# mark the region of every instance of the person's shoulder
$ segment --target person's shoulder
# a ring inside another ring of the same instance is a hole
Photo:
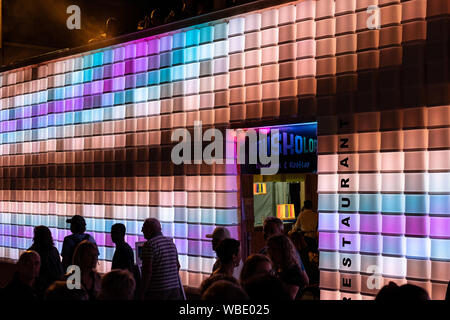
[[[261,254],[265,255],[267,254],[268,246],[264,246],[264,247],[260,249],[258,253]]]
[[[101,281],[102,275],[98,272],[94,272],[94,276],[95,280],[99,281],[100,279]]]
[[[133,250],[131,246],[130,247],[129,243],[125,242],[124,244],[124,248],[128,249],[126,250],[131,250],[132,251]]]
[[[291,274],[301,273],[302,271],[301,267],[296,263],[288,267],[286,271]]]
[[[87,240],[95,244],[96,244],[95,238],[90,234],[86,233],[85,232],[84,237],[88,238],[85,240]]]
[[[154,242],[152,240],[154,239],[147,239],[143,244],[143,249],[147,249],[151,247],[152,245],[153,247]]]
[[[68,235],[64,237],[64,241],[71,241],[75,238],[75,234],[71,234],[69,235]]]
[[[74,244],[76,241],[75,234],[72,234],[65,236],[63,240],[63,245],[74,245]]]
[[[165,235],[158,235],[149,240],[149,242],[154,243],[161,243],[165,242],[167,243],[169,242],[173,242],[172,238],[164,236]]]
[[[50,251],[52,254],[59,255],[59,250],[54,246],[53,245],[50,249]]]

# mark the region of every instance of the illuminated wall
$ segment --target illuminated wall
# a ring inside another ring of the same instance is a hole
[[[233,236],[239,238],[240,228],[237,169],[234,165],[173,165],[170,160],[172,129],[192,128],[195,120],[201,120],[204,127],[252,127],[255,123],[278,119],[284,123],[318,121],[321,297],[325,299],[370,298],[376,291],[366,289],[367,266],[376,265],[385,280],[408,281],[425,287],[433,298],[440,298],[449,275],[450,157],[450,116],[448,92],[448,3],[444,0],[359,0],[308,0],[295,2],[60,59],[1,73],[0,150],[1,180],[0,209],[0,256],[16,259],[31,243],[33,225],[49,225],[59,250],[68,230],[64,219],[76,213],[86,216],[89,231],[100,246],[100,271],[108,271],[114,248],[108,233],[113,222],[124,222],[127,227],[127,241],[132,245],[142,238],[140,230],[144,218],[157,216],[162,222],[164,234],[174,237],[180,256],[183,284],[196,287],[211,270],[215,258],[206,236],[217,224],[229,227]],[[381,30],[367,30],[367,6],[379,4],[381,12]],[[342,207],[343,198],[349,198],[349,207]],[[348,157],[348,168],[338,162]],[[351,266],[342,264],[347,257],[352,260]],[[352,245],[340,246],[344,238]],[[349,138],[343,146],[340,138]]]
[[[450,275],[450,107],[448,101],[448,32],[441,35],[439,30],[448,29],[448,1],[380,1],[320,1],[310,8],[310,22],[324,30],[320,40],[316,40],[317,82],[322,91],[317,97],[324,111],[318,118],[319,128],[318,146],[319,150],[318,171],[320,250],[320,282],[322,299],[373,299],[378,290],[376,286],[376,276],[380,276],[382,286],[392,280],[399,284],[410,283],[423,287],[433,299],[443,299]],[[381,29],[369,30],[366,25],[368,4],[379,4],[381,13]]]

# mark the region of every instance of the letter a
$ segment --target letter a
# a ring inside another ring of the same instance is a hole
[[[75,265],[70,265],[67,269],[67,273],[70,274],[66,281],[67,286],[69,290],[77,289],[81,289],[81,272],[79,266]]]
[[[81,11],[79,6],[75,5],[70,5],[72,6],[67,7],[66,14],[71,14],[66,21],[67,28],[70,30],[79,29],[81,29]]]
[[[367,27],[372,30],[375,29],[380,29],[380,11],[379,7],[375,5],[372,5],[367,8],[367,14],[369,14],[370,15],[367,20]]]
[[[372,274],[368,277],[367,282],[367,288],[370,289],[381,289],[381,281],[382,279],[380,275],[380,271],[378,266],[376,265],[372,265],[367,268],[367,273],[368,273]]]

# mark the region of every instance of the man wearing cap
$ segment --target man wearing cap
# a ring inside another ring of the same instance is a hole
[[[68,266],[72,265],[72,258],[76,247],[81,241],[86,240],[96,244],[95,239],[90,235],[85,233],[86,229],[86,224],[85,219],[79,215],[75,215],[71,218],[66,220],[67,223],[70,223],[70,229],[73,235],[66,236],[64,239],[61,253],[64,270],[67,270]]]
[[[216,227],[213,232],[212,234],[208,234],[207,233],[206,238],[210,238],[212,243],[212,248],[216,253],[216,250],[220,242],[225,239],[232,238],[228,229],[224,227]],[[240,277],[240,273],[242,269],[243,265],[242,260],[241,261],[240,259],[239,264],[235,269],[234,267],[233,276],[237,279],[241,278]],[[214,263],[212,272],[216,271],[220,266],[220,262],[217,258],[215,263]]]

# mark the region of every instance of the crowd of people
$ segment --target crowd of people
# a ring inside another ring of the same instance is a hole
[[[177,249],[172,239],[163,235],[160,222],[154,218],[148,218],[143,223],[142,232],[146,240],[139,258],[142,262],[141,269],[135,264],[133,250],[125,241],[126,227],[118,222],[111,227],[111,238],[116,246],[112,261],[112,270],[102,276],[97,270],[99,252],[95,239],[86,232],[86,222],[82,216],[76,215],[67,221],[70,225],[71,235],[65,237],[60,255],[54,244],[50,229],[45,226],[35,226],[32,246],[20,255],[17,265],[17,270],[6,287],[1,289],[0,296],[7,299],[40,300],[185,300],[186,296],[179,275],[180,266]],[[202,282],[199,291],[202,300],[257,300],[273,301],[301,299],[304,293],[311,287],[319,289],[314,269],[318,269],[313,258],[317,251],[317,213],[313,214],[310,202],[305,202],[305,206],[299,216],[296,224],[289,233],[285,235],[283,222],[275,217],[266,217],[263,227],[265,246],[256,254],[251,255],[242,261],[240,241],[232,238],[228,229],[224,227],[216,227],[212,234],[207,235],[217,256],[211,275]],[[380,290],[375,300],[381,301],[403,299],[422,301],[431,299],[423,288],[409,284],[399,286],[392,282]]]

